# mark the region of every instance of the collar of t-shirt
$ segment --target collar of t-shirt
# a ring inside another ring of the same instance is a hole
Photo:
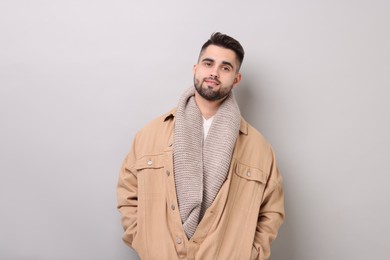
[[[207,135],[213,120],[214,116],[211,117],[207,119],[206,119],[203,117],[202,116],[203,120],[203,132],[204,140],[206,139]]]

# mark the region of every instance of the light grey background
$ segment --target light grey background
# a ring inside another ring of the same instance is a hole
[[[192,82],[192,66],[196,61],[200,46],[214,30],[230,34],[243,44],[246,54],[242,71],[244,79],[235,93],[243,114],[273,144],[285,182],[287,219],[273,247],[271,260],[325,260],[332,259],[390,260],[390,209],[389,205],[390,131],[390,2],[386,0],[272,1],[106,1],[0,0],[0,259],[69,260],[137,259],[136,255],[121,242],[120,214],[116,210],[116,185],[119,168],[135,133],[147,122],[175,106],[180,95]]]

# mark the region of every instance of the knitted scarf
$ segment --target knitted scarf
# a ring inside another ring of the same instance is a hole
[[[191,86],[183,95],[179,101],[176,114],[174,130],[174,166],[175,182],[178,200],[180,214],[184,230],[188,238],[191,238],[194,233],[206,210],[210,207],[226,178],[230,166],[231,158],[234,147],[239,131],[241,117],[239,109],[232,92],[223,102],[215,115],[206,139],[203,138],[202,114],[196,104],[194,96],[195,92],[195,88]]]

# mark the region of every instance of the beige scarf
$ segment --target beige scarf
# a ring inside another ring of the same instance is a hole
[[[206,210],[210,207],[226,178],[230,166],[231,158],[234,147],[239,131],[241,117],[239,108],[232,93],[224,100],[214,118],[206,139],[203,142],[203,125],[202,116],[194,98],[195,88],[193,86],[184,93],[179,102],[176,114],[174,130],[174,166],[175,182],[179,205],[179,209],[184,230],[188,238],[191,238],[194,233]]]

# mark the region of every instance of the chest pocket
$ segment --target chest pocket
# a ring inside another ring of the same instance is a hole
[[[164,163],[164,157],[161,153],[157,155],[147,155],[143,156],[136,161],[135,167],[137,171],[138,185],[138,192],[145,195],[145,198],[151,198],[160,196],[164,190],[163,186],[165,182],[163,181]]]
[[[242,164],[238,162],[235,168],[234,174],[235,182],[237,186],[237,194],[238,200],[243,207],[247,209],[254,207],[258,207],[264,195],[264,191],[267,183],[268,174],[257,168],[252,167]]]
[[[137,160],[136,163],[136,170],[139,171],[146,169],[158,169],[164,167],[163,162],[163,155],[145,155]]]
[[[235,174],[240,177],[249,181],[255,181],[264,184],[266,184],[268,178],[267,174],[262,171],[262,170],[251,167],[248,166],[240,163],[237,163],[235,171]]]

